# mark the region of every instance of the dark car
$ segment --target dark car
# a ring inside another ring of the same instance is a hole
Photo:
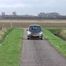
[[[42,41],[43,37],[43,33],[40,25],[32,24],[34,25],[30,25],[27,30],[27,39],[36,38],[41,39]]]

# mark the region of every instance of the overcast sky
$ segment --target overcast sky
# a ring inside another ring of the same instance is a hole
[[[16,14],[31,14],[29,15],[33,14],[32,15],[34,14],[35,15],[39,13],[40,12],[47,12],[45,13],[50,12],[58,12],[62,14],[66,15],[66,0],[0,0],[0,14],[2,11],[6,13],[6,14],[10,14],[14,11],[18,13]]]

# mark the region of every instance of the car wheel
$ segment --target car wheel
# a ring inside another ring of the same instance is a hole
[[[31,38],[26,38],[29,40]]]
[[[27,39],[30,40],[31,40],[31,36],[27,36]]]
[[[40,39],[43,40],[43,38]]]
[[[43,40],[42,36],[40,39]]]

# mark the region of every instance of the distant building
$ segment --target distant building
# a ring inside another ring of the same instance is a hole
[[[51,12],[53,13],[47,13],[47,16],[50,17],[56,17],[60,16],[60,14],[55,12]]]
[[[5,12],[2,12],[2,16],[5,16]]]
[[[15,16],[16,16],[16,12],[13,12],[12,15]]]
[[[37,15],[40,17],[46,17],[47,16],[46,13],[42,13],[44,12],[40,13]]]
[[[42,12],[38,14],[38,17],[45,18],[56,18],[62,15],[60,15],[60,14],[55,12],[49,13],[44,13]]]

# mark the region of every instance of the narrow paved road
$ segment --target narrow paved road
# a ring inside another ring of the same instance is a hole
[[[50,45],[48,41],[44,40],[23,40],[23,47],[22,51],[21,64],[20,66],[66,66],[66,59],[62,56]]]

